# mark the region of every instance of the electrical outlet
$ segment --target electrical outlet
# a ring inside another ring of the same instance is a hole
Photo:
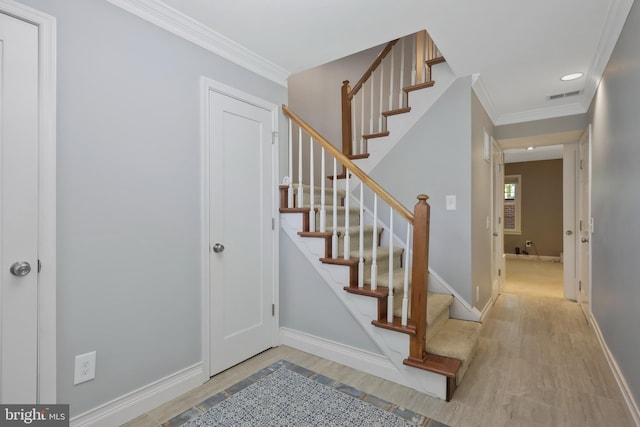
[[[527,247],[531,247],[533,243],[531,240],[526,240],[525,244],[526,246]]]
[[[92,352],[75,356],[74,382],[74,386],[75,385],[91,380],[95,378],[96,351]]]

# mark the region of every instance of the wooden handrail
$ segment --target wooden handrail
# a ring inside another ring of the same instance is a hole
[[[395,44],[400,40],[398,38],[387,43],[385,47],[360,79],[354,86],[348,95],[350,101],[356,93],[360,90],[363,85],[369,78],[373,72],[380,64],[391,50]]]
[[[363,171],[358,166],[323,137],[314,129],[302,119],[290,110],[286,105],[282,105],[282,109],[285,114],[294,121],[308,134],[316,141],[320,144],[340,162],[344,166],[361,180],[365,184],[380,197],[391,207],[412,224],[414,223],[414,214],[404,206],[382,187]]]

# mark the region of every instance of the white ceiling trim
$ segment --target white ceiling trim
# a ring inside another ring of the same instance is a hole
[[[497,112],[494,104],[488,90],[484,84],[479,74],[474,74],[472,77],[472,88],[480,101],[492,122],[496,125]]]
[[[587,82],[585,86],[584,93],[585,109],[588,110],[600,82],[601,77],[607,65],[626,21],[634,0],[614,0],[611,4],[604,22],[603,30],[596,49],[591,67],[585,76]]]
[[[108,2],[129,12],[174,34],[199,46],[245,68],[282,86],[287,87],[287,79],[291,73],[260,56],[190,17],[158,0],[107,0]]]
[[[495,126],[552,118],[585,113],[587,111],[585,106],[579,102],[539,109],[536,109],[513,113],[501,114],[497,113],[496,109],[488,90],[483,81],[479,75],[473,75],[473,79],[472,88]]]
[[[500,115],[494,123],[494,125],[503,125],[524,122],[553,118],[586,113],[587,110],[583,104],[579,102],[569,104],[565,104],[546,108],[535,109],[519,112],[504,114]]]

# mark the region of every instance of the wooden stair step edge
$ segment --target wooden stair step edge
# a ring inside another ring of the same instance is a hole
[[[457,382],[456,380],[457,374],[462,364],[461,360],[427,353],[425,353],[423,359],[419,360],[408,358],[403,361],[405,365],[420,369],[442,375],[446,377],[446,402],[450,401],[457,386]]]
[[[405,326],[401,324],[401,318],[394,315],[393,322],[389,322],[385,319],[373,320],[372,323],[374,326],[398,332],[403,333],[414,336],[416,335],[416,328],[413,322],[409,321],[407,325]],[[384,303],[386,307],[386,299]]]
[[[340,265],[349,267],[349,281],[348,285],[351,287],[357,287],[358,279],[358,267],[359,259],[345,259],[341,257],[339,258],[331,258],[327,257],[325,258],[320,258],[320,261],[325,264],[336,265]]]
[[[364,134],[363,133],[362,138],[366,140],[371,139],[384,137],[389,136],[389,131],[382,131],[384,132],[380,132],[369,134]]]
[[[392,110],[382,112],[382,116],[386,117],[407,113],[411,111],[411,107],[403,107],[405,108],[400,108]]]
[[[280,213],[297,213],[301,214],[302,221],[301,226],[303,232],[309,232],[309,216],[310,208],[306,207],[298,208],[290,208],[282,207],[278,209]]]
[[[369,153],[363,153],[361,154],[353,154],[348,156],[349,159],[352,160],[365,159],[369,157],[370,156]]]
[[[407,93],[414,91],[432,87],[435,83],[432,79],[431,81],[420,83],[414,85],[403,87],[403,91]]]
[[[446,60],[443,56],[439,56],[439,57],[434,58],[426,61],[427,66],[431,67],[431,66],[446,62]]]

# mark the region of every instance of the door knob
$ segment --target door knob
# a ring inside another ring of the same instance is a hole
[[[589,239],[585,237],[583,237],[582,239],[581,237],[581,242],[584,243],[590,242],[589,241]]]
[[[11,274],[15,276],[20,277],[25,276],[29,274],[31,270],[31,267],[29,263],[25,261],[21,262],[16,262],[11,265],[10,270]]]
[[[219,243],[215,243],[213,247],[213,251],[216,253],[221,253],[223,252],[225,248],[224,245],[223,245]]]
[[[567,236],[570,236],[574,233],[570,230],[567,230],[566,233]]]
[[[498,237],[499,235],[499,233],[498,232],[494,232],[493,235],[493,236]]]

